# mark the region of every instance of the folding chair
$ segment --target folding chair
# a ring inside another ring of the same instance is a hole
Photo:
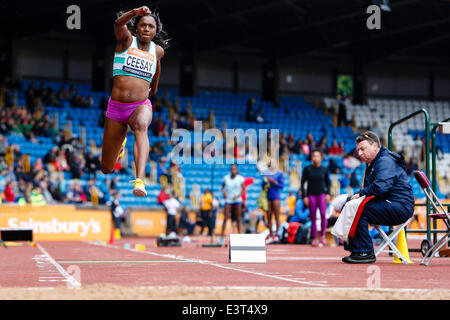
[[[375,256],[377,256],[383,251],[386,246],[389,246],[393,253],[400,259],[403,264],[408,264],[408,260],[403,256],[396,246],[393,241],[397,236],[400,232],[402,230],[406,227],[411,220],[411,218],[405,222],[397,226],[388,236],[378,225],[374,225],[374,226],[380,234],[383,239],[383,241],[378,247],[375,251]]]
[[[430,181],[424,173],[420,171],[414,171],[413,173],[415,178],[431,203],[437,213],[429,214],[428,217],[435,219],[442,219],[447,227],[447,231],[445,235],[438,241],[434,245],[429,248],[421,262],[421,264],[428,266],[431,261],[439,250],[450,240],[450,217],[449,213],[445,210],[442,204],[432,189]]]

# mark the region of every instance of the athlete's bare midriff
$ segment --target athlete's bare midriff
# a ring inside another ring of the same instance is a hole
[[[144,101],[148,99],[150,84],[149,82],[143,79],[131,76],[122,75],[118,75],[113,78],[113,86],[111,94],[111,99],[123,103],[130,103],[135,102]]]

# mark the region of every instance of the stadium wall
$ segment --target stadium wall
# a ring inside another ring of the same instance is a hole
[[[37,79],[60,80],[76,81],[88,83],[92,82],[93,58],[95,47],[87,41],[76,41],[41,38],[13,40],[13,65],[14,75],[19,75],[24,79]],[[450,99],[450,67],[445,63],[434,60],[426,61],[417,61],[398,58],[398,60],[385,60],[364,65],[368,97],[380,97],[426,99],[433,97],[437,99]],[[347,57],[323,56],[310,56],[306,55],[286,58],[279,61],[279,84],[280,94],[289,94],[334,96],[336,74],[352,74],[353,70],[352,60]],[[239,91],[248,92],[260,92],[262,85],[262,65],[265,60],[260,56],[250,53],[246,55],[226,51],[196,54],[197,76],[197,85],[199,89],[211,89],[232,91],[233,87],[233,64],[237,63]],[[159,86],[178,87],[180,74],[179,63],[182,52],[170,48],[164,58],[163,69]],[[105,88],[109,92],[112,82],[112,67],[114,44],[104,47],[105,79]],[[63,62],[66,54],[67,65]]]

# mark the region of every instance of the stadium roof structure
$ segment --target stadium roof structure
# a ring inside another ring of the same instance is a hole
[[[367,60],[383,59],[393,54],[399,54],[408,56],[435,57],[446,61],[450,59],[450,0],[390,0],[391,12],[381,11],[381,30],[370,30],[365,26],[369,15],[366,11],[367,7],[377,0],[180,0],[157,0],[147,2],[150,9],[157,10],[172,40],[172,46],[182,51],[188,51],[193,53],[215,51],[230,48],[239,48],[259,55],[280,58],[317,52],[322,53],[343,54]],[[4,1],[0,6],[0,25],[3,38],[8,36],[14,39],[46,34],[58,34],[63,39],[73,39],[73,41],[91,41],[101,45],[115,42],[112,30],[114,21],[116,17],[115,13],[144,5],[143,1],[125,0],[65,0],[50,2],[42,1]],[[81,30],[68,30],[66,26],[67,6],[77,4],[81,10]]]

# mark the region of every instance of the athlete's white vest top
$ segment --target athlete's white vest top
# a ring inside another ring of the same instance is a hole
[[[120,75],[126,75],[141,78],[151,83],[153,76],[156,71],[157,63],[156,48],[156,44],[152,41],[149,46],[149,50],[145,51],[138,49],[137,40],[135,36],[132,36],[132,43],[128,49],[120,53],[115,52],[114,57],[113,72],[113,76]]]

